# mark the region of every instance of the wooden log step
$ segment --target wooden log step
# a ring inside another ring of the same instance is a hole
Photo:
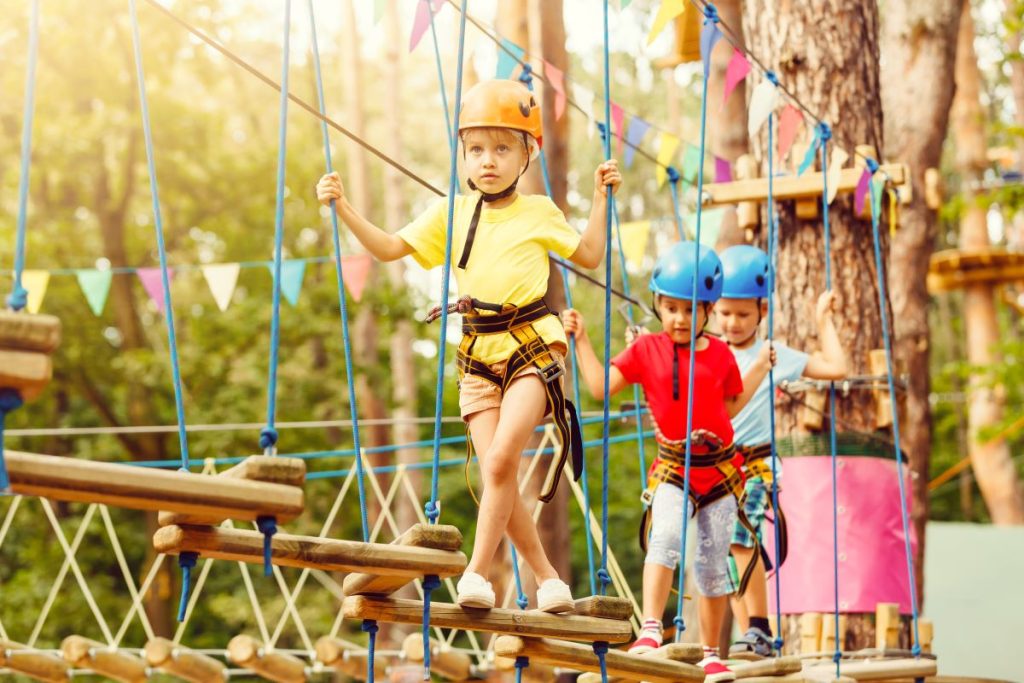
[[[444,577],[461,574],[468,562],[462,552],[398,545],[371,543],[277,533],[272,538],[272,561],[275,565],[346,572],[366,570],[406,577],[407,581],[425,574],[434,574]],[[262,563],[264,538],[259,531],[218,527],[175,526],[159,528],[153,539],[154,548],[159,552],[175,555],[185,551],[197,552],[209,558],[256,563]]]
[[[107,678],[125,683],[142,683],[148,679],[146,661],[135,655],[110,649],[106,644],[72,634],[63,640],[61,648],[64,659],[75,668],[89,669]]]
[[[803,664],[799,657],[787,656],[788,657],[767,658],[759,660],[728,664],[729,668],[735,673],[737,679],[744,679],[767,676],[775,677],[801,672]]]
[[[24,311],[18,312],[5,309],[0,311],[0,348],[11,350],[35,351],[50,355],[59,345],[61,340],[61,322],[56,316],[41,314],[31,314]]]
[[[34,351],[12,350],[0,349],[0,388],[17,390],[23,401],[28,402],[39,396],[52,379],[52,360],[49,355],[41,352]]]
[[[60,657],[54,654],[37,651],[17,642],[6,640],[0,640],[0,669],[7,668],[14,672],[48,683],[60,683],[70,680],[70,666]]]
[[[263,644],[250,636],[244,635],[237,635],[229,641],[227,649],[229,659],[236,664],[276,683],[303,683],[306,679],[306,662],[293,655],[268,651],[264,648]]]
[[[452,525],[415,524],[411,527],[390,545],[397,546],[427,548],[440,551],[455,552],[462,546],[463,538],[459,529]],[[343,588],[345,595],[374,595],[385,596],[395,592],[413,580],[413,577],[367,573],[352,573],[345,577]]]
[[[856,661],[841,661],[840,666],[840,675],[859,681],[883,681],[893,679],[913,679],[930,677],[937,674],[937,661],[929,658],[907,659],[887,659]],[[835,664],[827,663],[804,667],[802,674],[807,680],[818,681],[832,680],[835,675]]]
[[[430,669],[431,673],[453,681],[464,681],[472,677],[472,660],[466,653],[454,650],[442,643],[430,638],[430,650],[431,654]],[[405,638],[402,645],[402,653],[407,661],[421,664],[425,661],[422,633],[412,633]]]
[[[495,653],[499,656],[510,657],[525,656],[537,661],[582,671],[600,673],[599,661],[590,644],[564,642],[556,640],[502,636],[495,640]],[[609,650],[605,658],[608,675],[634,680],[638,679],[655,683],[702,683],[705,675],[703,669],[689,664],[647,655],[633,655],[617,650]]]
[[[105,504],[110,506],[153,511],[168,510],[205,517],[223,517],[241,520],[255,520],[258,516],[273,515],[280,522],[288,522],[302,513],[304,505],[303,491],[297,487],[235,479],[224,479],[181,472],[7,450],[4,455],[13,493],[51,498],[58,500]]]
[[[690,664],[695,664],[703,659],[703,649],[700,644],[692,643],[667,643],[657,649],[644,655],[646,657],[655,657]],[[601,683],[601,677],[599,673],[589,672],[580,676],[577,683]],[[618,676],[610,679],[608,683],[647,680],[637,676],[627,677],[623,676]]]
[[[286,485],[300,488],[304,486],[306,471],[306,463],[303,459],[273,456],[256,455],[249,457],[232,467],[217,474],[218,478],[229,478]],[[162,526],[190,524],[215,526],[220,524],[227,518],[223,517],[203,517],[168,511],[160,511],[158,515],[158,523]]]
[[[432,602],[430,620],[432,626],[498,633],[554,637],[572,640],[589,641],[626,642],[632,637],[632,630],[629,622],[568,614],[564,615],[549,614],[536,610],[463,608],[451,603]],[[371,619],[394,623],[421,624],[423,617],[423,602],[416,600],[362,596],[349,596],[344,599],[342,607],[343,615],[351,619]]]
[[[224,663],[210,656],[193,652],[164,638],[157,637],[148,641],[144,649],[145,658],[150,667],[154,668],[193,683],[222,683],[226,678],[227,667]]]
[[[318,662],[350,677],[359,680],[367,680],[368,655],[365,647],[341,639],[323,635],[315,645],[315,649]],[[386,680],[387,672],[387,665],[383,657],[375,657],[374,666],[375,680]]]
[[[735,204],[746,201],[764,201],[767,197],[768,185],[767,178],[755,178],[724,183],[704,184],[705,205]],[[798,176],[779,176],[774,179],[773,194],[775,200],[798,199],[820,197],[822,193],[822,173],[808,173]],[[848,168],[841,171],[838,189],[840,193],[855,192],[864,169]],[[901,186],[909,181],[908,168],[903,164],[882,164],[880,170],[890,176],[894,185]]]
[[[578,615],[620,620],[629,620],[633,615],[633,607],[629,599],[609,596],[589,596],[575,600],[574,614]]]

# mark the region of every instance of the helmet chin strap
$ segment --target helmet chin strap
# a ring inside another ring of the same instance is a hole
[[[527,170],[530,163],[529,155],[527,152],[527,162],[517,178],[504,190],[494,193],[488,193],[481,191],[472,216],[461,256],[457,265],[459,269],[465,270],[470,256],[484,201],[490,203],[509,197],[516,192],[518,181]],[[478,188],[472,179],[468,179],[467,186],[475,192]],[[524,132],[524,143],[528,153],[529,147]]]

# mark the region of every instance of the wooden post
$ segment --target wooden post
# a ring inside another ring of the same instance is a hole
[[[743,201],[736,204],[738,227],[743,231],[748,243],[753,241],[754,233],[759,229],[760,223],[759,211],[760,207],[759,201]],[[754,180],[758,175],[758,166],[756,161],[749,153],[739,156],[735,164],[735,171],[737,180]]]
[[[920,642],[921,652],[930,654],[932,651],[932,644],[934,636],[934,626],[932,621],[928,618],[920,617],[918,621],[918,631]]]
[[[830,614],[824,614],[822,621],[822,632],[821,637],[820,650],[824,652],[833,652],[836,648],[836,634],[835,629],[836,623],[834,615]],[[847,633],[847,615],[840,613],[839,620],[839,632],[840,636],[839,645],[840,650],[844,650],[843,635]]]
[[[186,680],[192,683],[224,683],[227,668],[223,662],[206,655],[192,652],[188,649],[175,644],[171,640],[157,637],[146,642],[144,652],[147,663],[152,667]]]
[[[368,654],[366,648],[342,639],[323,636],[316,642],[315,647],[317,659],[322,665],[332,668],[350,677],[366,681],[368,668]],[[387,663],[381,658],[375,657],[374,666],[374,680],[384,680],[387,674]]]
[[[70,666],[58,656],[48,653],[40,652],[15,641],[0,640],[0,668],[6,668],[16,672],[47,683],[60,683],[70,680]]]
[[[871,390],[875,403],[875,414],[874,419],[876,429],[884,429],[892,426],[892,404],[890,395],[887,387],[881,387]],[[869,351],[868,358],[869,374],[884,377],[887,373],[887,366],[885,349],[874,349]]]
[[[148,679],[146,662],[140,657],[109,648],[105,644],[76,635],[72,635],[64,639],[61,646],[63,657],[68,663],[77,668],[90,669],[99,674],[124,683],[142,683]]]
[[[453,681],[463,681],[469,679],[472,673],[472,663],[470,657],[465,653],[453,650],[446,644],[438,643],[435,639],[430,639],[430,650],[431,654],[430,671],[433,673]],[[402,651],[407,661],[423,664],[424,660],[423,636],[419,633],[411,633],[403,640]]]
[[[828,395],[825,391],[817,389],[808,389],[804,394],[803,404],[800,407],[799,417],[801,426],[808,431],[819,431],[823,428],[824,422],[824,416]]]
[[[799,652],[803,654],[808,654],[821,651],[822,614],[818,613],[805,613],[800,616],[800,648]]]
[[[890,650],[898,648],[901,625],[899,609],[899,605],[895,603],[877,603],[876,608],[875,631],[875,648],[881,651]]]
[[[263,645],[250,636],[244,635],[237,635],[228,644],[228,656],[231,661],[244,668],[249,669],[267,679],[279,683],[303,683],[306,679],[306,662],[292,655],[266,651]]]

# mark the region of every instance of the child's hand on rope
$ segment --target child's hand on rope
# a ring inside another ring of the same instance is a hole
[[[833,290],[826,290],[818,298],[816,306],[816,317],[819,323],[825,321],[834,314],[836,306],[836,298]]]
[[[579,341],[587,340],[587,335],[583,317],[579,311],[570,308],[562,312],[561,316],[564,329],[567,335],[573,335]]]
[[[621,185],[622,179],[618,169],[617,161],[613,158],[600,164],[595,171],[595,189],[602,195],[607,196],[607,186],[611,185],[613,195]]]
[[[322,176],[316,187],[317,197],[322,204],[329,206],[332,201],[341,201],[344,197],[344,188],[339,175],[337,172],[333,172]]]
[[[762,346],[758,354],[757,363],[768,369],[769,369],[775,366],[777,361],[777,353],[774,347],[774,344],[768,343],[762,344]]]

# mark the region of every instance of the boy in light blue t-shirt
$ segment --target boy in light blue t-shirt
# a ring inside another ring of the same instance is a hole
[[[732,599],[733,612],[744,636],[730,648],[730,655],[751,654],[770,657],[774,654],[771,630],[767,617],[767,587],[765,564],[758,561],[765,514],[769,505],[773,470],[769,443],[771,439],[769,382],[767,376],[759,385],[750,401],[732,420],[737,448],[744,451],[746,482],[741,507],[750,526],[737,522],[732,541],[732,556],[735,560],[737,575],[746,578],[746,590]],[[754,363],[764,343],[758,336],[760,323],[767,313],[769,259],[764,251],[748,244],[727,248],[721,255],[724,274],[723,293],[715,312],[722,336],[733,352],[742,374]],[[847,362],[833,320],[834,294],[828,290],[819,297],[815,310],[821,351],[808,354],[775,342],[776,362],[773,375],[775,383],[797,380],[802,377],[826,380],[840,380],[847,374]],[[782,473],[779,463],[775,463],[776,477]]]

